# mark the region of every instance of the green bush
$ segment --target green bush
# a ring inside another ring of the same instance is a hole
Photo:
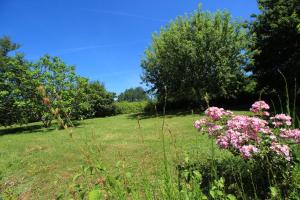
[[[286,172],[277,168],[284,167],[288,168],[284,162],[274,164],[271,169],[273,172],[277,172],[270,183],[270,178],[266,168],[259,163],[251,161],[246,161],[238,156],[215,161],[215,168],[217,177],[221,177],[225,179],[224,188],[225,192],[232,194],[241,199],[245,197],[252,199],[258,198],[259,199],[268,199],[271,195],[272,186],[276,186],[276,191],[281,193],[277,194],[292,199],[297,199],[295,194],[299,193],[300,188],[299,185],[299,167],[297,164],[294,168],[290,168]],[[205,163],[198,162],[194,163],[182,164],[178,166],[179,188],[191,181],[191,176],[193,171],[200,171],[202,178],[200,185],[204,194],[208,195],[210,191],[209,186],[213,184],[214,178],[211,173],[211,160]]]
[[[130,102],[125,101],[121,102],[116,102],[115,105],[115,113],[118,114],[124,114],[135,113],[144,112],[145,108],[148,104],[148,102],[147,101],[135,102]]]

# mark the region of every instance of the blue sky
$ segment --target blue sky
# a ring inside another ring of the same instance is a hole
[[[182,1],[164,0],[83,0],[0,0],[0,37],[4,35],[10,36],[12,40],[22,45],[20,51],[25,53],[27,59],[35,60],[46,53],[55,56],[59,56],[68,64],[76,66],[77,73],[92,80],[98,80],[104,83],[106,88],[110,91],[119,93],[127,88],[139,86],[141,81],[140,78],[141,72],[140,61],[143,56],[144,51],[151,42],[151,36],[153,32],[158,32],[161,27],[171,20],[182,14],[191,12],[197,8],[200,2],[204,10],[208,10],[213,12],[219,9],[225,9],[229,11],[234,18],[248,19],[252,13],[258,13],[256,0],[205,0],[201,1],[189,0]]]

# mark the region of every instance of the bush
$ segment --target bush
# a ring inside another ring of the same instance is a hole
[[[295,124],[291,120],[290,116],[283,114],[278,114],[271,118],[269,112],[270,106],[263,101],[257,101],[251,106],[252,116],[239,115],[235,115],[230,111],[226,111],[222,108],[214,107],[210,107],[205,111],[206,117],[202,118],[194,123],[195,128],[202,132],[207,133],[212,140],[212,145],[214,141],[220,148],[230,152],[234,155],[234,159],[217,162],[214,158],[214,147],[212,146],[212,157],[210,166],[203,165],[198,167],[203,176],[202,186],[211,185],[214,180],[221,176],[225,181],[224,188],[230,192],[236,192],[233,194],[243,199],[250,197],[257,199],[265,199],[279,197],[293,199],[299,191],[298,180],[295,179],[297,172],[293,171],[299,162],[297,155],[297,148],[300,141],[300,129],[293,129]],[[182,169],[194,168],[196,165]]]
[[[275,169],[280,167],[283,168],[287,163],[282,162],[273,165],[271,170],[275,173],[274,179],[270,182],[270,178],[268,176],[268,170],[261,163],[250,160],[245,160],[240,157],[232,157],[224,159],[216,160],[214,166],[216,173],[216,177],[223,177],[225,181],[224,185],[224,189],[226,193],[234,194],[236,197],[241,198],[244,196],[254,200],[257,196],[260,199],[265,199],[271,196],[271,185],[275,183],[278,191],[281,196],[289,197],[291,200],[295,193],[298,193],[300,188],[297,184],[299,184],[298,176],[295,176],[300,172],[297,168],[288,170],[281,173]],[[184,163],[178,166],[179,178],[179,184],[180,188],[185,186],[186,182],[190,182],[192,172],[199,171],[203,177],[199,184],[203,192],[207,195],[209,194],[210,190],[209,186],[212,185],[215,179],[211,172],[211,159],[204,163],[197,162],[193,163]]]
[[[130,102],[125,101],[121,102],[116,102],[115,105],[115,113],[118,114],[124,114],[135,113],[144,112],[145,108],[146,107],[148,103],[147,101],[137,102]]]

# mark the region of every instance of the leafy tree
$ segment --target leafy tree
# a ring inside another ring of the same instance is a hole
[[[72,111],[71,116],[76,119],[81,119],[93,117],[95,112],[94,111],[92,107],[90,93],[89,85],[89,81],[87,78],[81,77],[77,76],[79,77],[76,77],[76,81],[75,92],[74,101],[72,105]]]
[[[0,38],[0,124],[5,126],[15,124],[22,124],[34,121],[42,121],[45,126],[50,126],[53,119],[57,117],[60,125],[64,127],[71,124],[71,119],[81,119],[90,117],[111,115],[115,113],[114,100],[114,94],[106,91],[103,85],[97,81],[92,83],[86,78],[76,75],[74,66],[70,66],[64,63],[60,58],[47,55],[41,57],[38,61],[31,63],[25,60],[23,55],[19,53],[12,54],[19,46],[11,41],[8,37]]]
[[[278,70],[282,72],[287,79],[289,88],[293,89],[295,84],[294,80],[297,79],[297,85],[300,86],[300,33],[298,30],[300,22],[300,0],[258,0],[259,9],[261,11],[259,15],[255,16],[255,20],[250,26],[252,34],[255,36],[255,42],[251,51],[255,52],[254,57],[254,63],[248,70],[253,72],[253,76],[257,79],[260,88],[266,87],[270,89],[275,89],[280,91],[284,85],[283,80]]]
[[[9,53],[14,51],[20,46],[14,43],[8,37],[4,37],[0,39],[0,125],[11,125],[17,123],[22,124],[34,120],[38,118],[38,111],[36,107],[37,96],[35,94],[35,81],[32,77],[32,73],[30,63],[25,60],[23,55],[19,53],[15,55],[10,56]]]
[[[127,89],[118,96],[118,101],[126,101],[130,102],[145,101],[149,100],[149,98],[147,94],[142,87],[135,87],[137,88],[133,88]]]
[[[72,105],[72,113],[70,114],[73,118],[80,119],[88,118],[93,117],[99,117],[103,116],[112,115],[116,112],[113,104],[114,100],[114,94],[109,92],[105,89],[104,85],[97,81],[93,81],[91,82],[86,78],[81,77],[77,77],[77,81],[76,85],[74,101]]]
[[[232,20],[228,13],[219,11],[214,14],[207,12],[202,12],[200,8],[191,15],[180,17],[173,21],[165,27],[161,29],[159,34],[153,34],[152,43],[145,52],[145,56],[142,60],[143,75],[142,80],[150,86],[152,91],[156,91],[159,100],[164,96],[166,87],[169,100],[180,101],[180,100],[201,101],[207,93],[211,98],[225,97],[226,98],[233,97],[243,89],[245,76],[243,69],[245,65],[249,62],[249,55],[245,53],[250,40],[248,35],[242,23]]]
[[[75,67],[66,65],[60,58],[56,57],[52,57],[48,55],[45,55],[38,60],[34,65],[34,70],[33,68],[34,75],[34,79],[38,80],[38,85],[43,87],[45,91],[43,98],[44,104],[41,109],[42,119],[44,122],[48,123],[48,121],[52,119],[50,111],[48,107],[50,104],[52,108],[56,109],[62,119],[68,120],[71,116],[70,115],[72,112],[72,105],[74,101],[76,88],[75,84],[76,76],[75,71]]]
[[[98,81],[92,81],[94,82],[90,82],[88,87],[89,91],[89,97],[92,108],[92,109],[94,112],[94,116],[99,117],[110,115],[113,115],[115,109],[113,104],[115,95],[113,93],[106,91],[106,90],[103,84],[102,84]]]

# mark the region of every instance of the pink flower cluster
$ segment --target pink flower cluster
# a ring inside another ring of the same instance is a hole
[[[251,145],[245,145],[240,148],[241,155],[242,153],[243,158],[247,159],[251,157],[253,153],[258,153],[259,151],[255,146]]]
[[[255,113],[260,113],[265,116],[269,116],[270,115],[269,112],[268,112],[264,110],[269,110],[270,108],[270,106],[264,101],[256,101],[253,105],[252,103],[252,108],[251,106],[250,111],[254,112]]]
[[[276,115],[274,116],[276,117],[272,117],[269,119],[273,120],[272,124],[276,127],[282,126],[285,125],[290,126],[291,124],[291,117],[287,115],[283,114],[278,114]]]
[[[258,134],[259,132],[266,133],[270,133],[270,129],[268,126],[266,121],[259,118],[254,117],[242,116],[235,116],[231,119],[227,121],[227,129],[224,135],[218,136],[217,140],[217,144],[222,148],[228,148],[229,146],[233,147],[236,151],[240,152],[245,159],[251,157],[252,153],[256,153],[260,150],[253,145],[249,145],[252,143],[260,143],[261,140]]]
[[[199,130],[203,128],[203,127],[206,123],[206,119],[204,118],[201,119],[194,122],[194,127]]]
[[[235,130],[250,136],[251,135],[256,137],[257,133],[260,132],[266,133],[270,133],[270,128],[268,127],[268,123],[267,121],[256,117],[242,116],[234,116],[232,119],[228,120],[227,125],[229,130],[230,129]]]
[[[290,130],[282,129],[280,131],[280,137],[287,139],[290,139],[296,142],[296,143],[300,143],[300,129],[294,129]]]
[[[252,106],[250,110],[259,114],[253,117],[241,115],[236,116],[230,111],[226,111],[222,108],[214,107],[209,107],[205,112],[207,117],[196,121],[194,124],[195,128],[202,131],[206,130],[209,136],[213,136],[216,137],[216,142],[220,148],[229,150],[240,154],[245,159],[249,159],[254,155],[260,153],[260,149],[265,149],[266,145],[268,150],[275,152],[277,155],[282,156],[289,162],[291,159],[289,146],[278,143],[283,139],[289,139],[295,141],[296,143],[300,143],[300,129],[289,130],[285,129],[280,129],[280,134],[278,133],[278,129],[271,129],[267,120],[259,118],[259,116],[270,116],[267,110],[271,107],[263,101],[257,101]],[[291,117],[284,114],[279,114],[271,118],[275,127],[275,128],[284,125],[291,125]],[[219,120],[223,118],[227,120]],[[266,141],[268,142],[261,142]]]
[[[273,151],[279,155],[284,157],[287,161],[290,161],[291,159],[290,154],[290,150],[288,146],[283,144],[276,143],[272,143],[271,147],[269,148]]]
[[[206,116],[207,116],[216,121],[222,118],[222,116],[228,116],[232,114],[232,112],[230,111],[226,111],[222,108],[214,107],[209,107],[205,112]]]

